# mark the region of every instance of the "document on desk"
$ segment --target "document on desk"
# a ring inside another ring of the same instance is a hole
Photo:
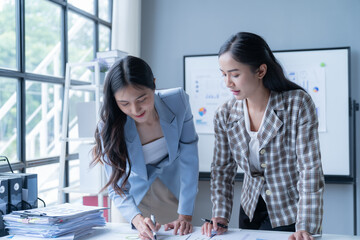
[[[63,203],[65,204],[61,204],[42,208],[30,209],[27,210],[13,211],[12,214],[17,215],[26,215],[30,217],[32,216],[53,218],[59,218],[63,219],[70,218],[74,218],[101,210],[107,209],[107,207],[101,207],[87,206],[75,204]]]
[[[201,234],[201,228],[194,226],[193,233],[186,235],[173,235],[173,230],[164,231],[163,226],[157,233],[157,239],[160,240],[235,240],[233,239],[240,240],[288,240],[289,233],[270,232],[258,231],[249,231],[238,229],[232,229],[221,235],[216,235],[211,238]],[[138,239],[138,233],[121,233],[116,234],[117,240]]]
[[[201,234],[201,230],[197,229],[187,238],[183,238],[183,239],[190,240],[210,240],[208,239],[215,240],[235,240],[233,239],[242,240],[288,240],[288,238],[290,234],[288,233],[269,232],[257,231],[244,231],[240,229],[232,229],[228,231],[221,235],[216,235],[210,238],[206,236]]]
[[[105,220],[101,211],[104,208],[67,204],[56,205],[48,207],[33,209],[18,211],[14,211],[10,214],[4,215],[5,227],[11,235],[27,237],[55,238],[70,234],[77,238],[93,233],[93,227],[98,227],[105,226]]]
[[[4,237],[1,237],[0,239],[22,240],[54,240],[54,238],[44,238],[30,237],[18,235],[8,235]],[[74,234],[68,234],[70,235],[61,236],[56,238],[56,240],[73,240],[74,238]]]

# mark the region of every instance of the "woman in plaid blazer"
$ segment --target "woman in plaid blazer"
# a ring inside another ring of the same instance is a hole
[[[219,60],[220,68],[227,86],[235,97],[223,104],[218,110],[214,117],[215,139],[214,157],[211,168],[211,187],[213,207],[213,224],[205,223],[202,228],[202,233],[210,236],[212,228],[219,234],[227,230],[217,226],[217,223],[227,224],[230,218],[232,209],[234,180],[238,165],[244,172],[244,179],[241,197],[241,204],[239,220],[239,228],[285,231],[295,232],[288,239],[314,239],[311,235],[321,233],[321,228],[323,213],[323,202],[324,180],[321,161],[318,132],[318,122],[314,104],[310,96],[300,87],[286,78],[281,67],[267,44],[261,37],[251,33],[240,32],[229,39],[221,48],[219,52]]]

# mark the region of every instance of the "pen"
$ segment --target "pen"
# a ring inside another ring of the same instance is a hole
[[[322,234],[315,234],[311,236],[314,238],[318,238],[322,236]]]
[[[219,223],[217,223],[217,227],[218,225],[219,227],[227,229],[228,227],[229,226]],[[208,219],[201,218],[202,221],[211,223],[212,225],[213,223],[213,221]]]
[[[154,215],[151,214],[150,218],[154,225],[155,227],[156,225],[155,219]],[[157,237],[156,232],[153,231],[153,235],[155,240],[157,240]]]
[[[24,218],[33,217],[43,217],[47,215],[46,213],[35,212],[34,210],[34,212],[26,210],[20,213],[20,217]]]

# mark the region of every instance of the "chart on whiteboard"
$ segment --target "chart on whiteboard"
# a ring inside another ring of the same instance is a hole
[[[210,68],[208,69],[200,69],[197,71],[195,70],[191,72],[191,77],[192,81],[190,81],[191,85],[189,89],[191,92],[190,104],[192,108],[196,129],[198,133],[213,133],[213,118],[216,111],[218,107],[232,97],[232,94],[226,86],[221,75],[221,72],[217,69]]]
[[[204,134],[214,134],[213,123],[213,119],[217,108],[234,96],[226,86],[219,68],[217,56],[201,56],[203,57],[187,58],[186,62],[185,82],[186,90],[190,97],[190,103],[192,110],[197,133]],[[318,132],[326,132],[327,128],[326,119],[326,76],[327,64],[326,60],[319,60],[307,61],[306,65],[297,58],[292,58],[288,59],[286,54],[282,53],[275,53],[276,58],[278,59],[284,70],[287,78],[300,86],[309,93],[313,100],[315,105],[319,123]]]
[[[285,72],[289,80],[293,81],[300,86],[309,93],[313,100],[315,105],[319,123],[318,132],[326,132],[326,115],[325,108],[326,110],[325,87],[326,80],[325,69],[325,63],[319,63],[319,66],[285,66]]]

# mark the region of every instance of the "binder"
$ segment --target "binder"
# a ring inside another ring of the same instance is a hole
[[[8,203],[9,199],[8,192],[8,180],[6,179],[0,179],[0,212],[3,216],[4,215],[9,213],[8,208]]]
[[[22,179],[22,200],[23,200],[21,209],[17,209],[19,210],[23,209],[24,210],[38,207],[38,200],[37,202],[38,196],[38,191],[37,174],[29,173],[0,173],[0,176],[10,176],[21,177]]]
[[[7,230],[6,232],[5,227],[3,219],[3,215],[0,211],[0,237],[7,235]]]
[[[22,207],[22,179],[21,177],[11,176],[0,176],[0,180],[8,179],[8,211],[9,213],[15,210],[20,210]]]

